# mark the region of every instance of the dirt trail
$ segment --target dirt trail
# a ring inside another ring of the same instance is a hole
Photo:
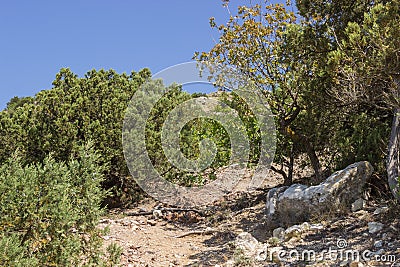
[[[368,206],[363,210],[354,213],[340,214],[330,218],[320,215],[316,217],[312,223],[321,223],[324,227],[316,232],[307,232],[294,239],[277,244],[286,249],[312,250],[321,251],[336,244],[339,239],[345,239],[349,249],[361,251],[368,250],[375,251],[382,250],[387,254],[396,255],[396,262],[384,262],[370,261],[361,263],[348,261],[294,262],[252,262],[240,255],[234,245],[235,238],[242,232],[248,232],[259,241],[274,247],[269,241],[272,232],[268,227],[264,213],[266,191],[277,184],[276,176],[265,183],[261,190],[250,193],[240,190],[227,196],[223,199],[197,212],[192,210],[188,211],[169,208],[154,200],[148,199],[144,200],[135,208],[128,210],[111,210],[108,215],[100,222],[100,227],[109,227],[110,233],[103,237],[107,245],[114,242],[123,247],[122,266],[136,267],[143,266],[155,267],[186,266],[316,266],[400,266],[400,220],[398,216],[400,210],[389,209],[385,212],[380,214],[373,213],[380,205],[371,200]],[[372,221],[382,222],[385,226],[378,234],[370,234],[368,230],[368,223]]]
[[[155,218],[155,216],[127,216],[120,219],[121,215],[112,215],[108,218],[102,220],[100,226],[103,227],[108,226],[111,232],[105,237],[106,243],[115,242],[122,246],[124,250],[122,262],[123,266],[196,266],[196,262],[202,264],[197,266],[215,266],[217,264],[228,260],[224,253],[228,253],[223,241],[219,235],[228,230],[223,227],[210,227],[199,215],[189,212],[164,212],[162,218]],[[125,212],[133,212],[130,210]]]
[[[207,236],[197,235],[189,236],[182,238],[176,238],[175,236],[191,230],[189,227],[177,226],[172,223],[168,223],[161,220],[150,220],[142,216],[136,218],[128,217],[120,219],[103,220],[103,225],[109,225],[110,229],[110,234],[104,238],[109,242],[115,241],[124,248],[122,264],[125,266],[184,266],[194,262],[190,257],[195,254],[206,249],[204,242]]]
[[[155,266],[215,266],[222,265],[230,259],[234,252],[229,242],[233,240],[241,232],[254,230],[262,220],[264,204],[264,193],[260,191],[256,194],[236,193],[226,197],[215,206],[209,207],[199,213],[192,211],[174,211],[174,209],[162,208],[160,203],[153,200],[147,200],[139,204],[137,208],[126,210],[112,210],[107,217],[101,220],[100,227],[109,227],[110,233],[104,237],[106,245],[114,241],[123,247],[122,266]],[[133,214],[133,217],[126,214]]]

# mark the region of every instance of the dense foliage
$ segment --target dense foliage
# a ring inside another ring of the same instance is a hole
[[[294,14],[291,7],[283,4],[261,4],[239,7],[237,12],[225,24],[217,25],[213,17],[209,24],[220,32],[219,42],[209,51],[195,54],[197,60],[232,66],[255,82],[268,98],[280,134],[275,162],[281,165],[282,169],[274,169],[286,177],[287,184],[291,182],[294,159],[304,153],[318,178],[323,168],[338,169],[357,160],[370,160],[380,175],[384,175],[386,154],[393,108],[398,106],[398,65],[399,53],[397,25],[400,21],[398,11],[398,1],[345,1],[339,2],[319,0],[301,0],[291,3],[297,5],[298,13]]]
[[[104,232],[96,227],[103,211],[99,206],[106,193],[101,187],[104,167],[98,164],[100,158],[89,145],[80,148],[75,158],[71,158],[68,162],[57,162],[53,156],[46,156],[42,163],[24,165],[21,157],[18,152],[13,154],[0,168],[0,200],[2,204],[0,208],[0,266],[112,266],[117,263],[120,250],[114,245],[110,246],[108,256],[104,252],[102,246],[102,239],[100,235]]]
[[[106,178],[103,183],[104,188],[113,188],[115,194],[121,199],[131,199],[134,190],[132,181],[126,178],[128,174],[122,151],[121,132],[124,114],[128,102],[137,89],[150,75],[149,70],[144,69],[137,73],[133,71],[130,75],[118,74],[112,70],[89,71],[84,78],[79,78],[68,69],[62,69],[56,76],[52,89],[42,91],[28,101],[23,99],[10,101],[5,111],[0,112],[0,144],[2,148],[0,152],[0,162],[3,162],[18,148],[24,163],[41,163],[50,152],[56,161],[66,161],[72,156],[76,154],[80,146],[89,140],[93,140],[95,149],[102,155],[101,164],[108,165],[104,172]],[[118,203],[109,202],[109,205],[117,205]],[[126,191],[125,195],[120,193]]]
[[[17,148],[23,164],[42,163],[50,152],[56,161],[67,161],[71,156],[75,157],[78,148],[88,140],[93,140],[95,149],[102,155],[100,163],[104,168],[105,179],[102,184],[105,189],[113,188],[113,197],[106,201],[109,207],[130,203],[140,195],[137,187],[128,172],[122,149],[122,128],[126,109],[130,100],[137,90],[150,76],[150,72],[146,69],[130,75],[116,73],[112,70],[89,71],[84,78],[79,78],[68,69],[62,69],[56,76],[52,89],[43,91],[31,98],[13,98],[0,114],[1,134],[0,142],[3,148],[0,152],[0,161],[4,163]],[[175,85],[155,105],[146,124],[146,146],[153,165],[166,179],[185,186],[199,185],[215,178],[214,170],[229,163],[231,153],[229,136],[221,124],[211,119],[199,118],[188,123],[180,134],[180,146],[183,153],[190,159],[196,159],[199,155],[199,142],[208,137],[215,142],[218,151],[215,159],[208,169],[200,173],[182,171],[170,164],[163,151],[161,140],[162,127],[169,113],[180,104],[192,98],[207,96],[195,94],[191,95],[183,91],[181,87]],[[211,97],[220,100],[237,111],[246,125],[251,142],[251,162],[256,163],[259,152],[259,140],[257,123],[244,102],[236,96],[228,93],[221,93]]]

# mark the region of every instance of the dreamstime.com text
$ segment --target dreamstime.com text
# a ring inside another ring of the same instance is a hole
[[[337,242],[337,247],[335,248],[330,247],[321,251],[309,250],[308,249],[302,250],[293,249],[289,250],[281,247],[275,247],[262,249],[258,251],[256,256],[256,260],[261,261],[274,261],[274,259],[278,259],[279,261],[286,262],[301,261],[316,262],[325,260],[332,261],[362,261],[366,262],[370,261],[385,262],[396,262],[397,258],[396,255],[387,255],[383,253],[377,253],[370,250],[356,250],[347,248],[347,242],[340,238]]]

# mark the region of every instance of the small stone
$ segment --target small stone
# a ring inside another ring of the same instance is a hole
[[[379,240],[380,241],[375,241],[374,243],[374,247],[379,248],[381,248],[383,245],[383,241]]]
[[[238,248],[242,249],[245,255],[248,256],[254,253],[257,248],[259,245],[259,244],[258,240],[254,238],[251,234],[247,232],[243,232],[238,235],[235,240],[235,246]]]
[[[373,213],[374,215],[378,215],[384,212],[389,208],[385,206],[384,207],[380,207],[376,209]]]
[[[385,250],[383,249],[381,249],[373,253],[375,255],[381,255],[385,253]]]
[[[358,199],[354,202],[351,205],[351,211],[354,212],[361,210],[365,207],[365,203],[364,199],[360,198]]]
[[[281,240],[283,240],[285,236],[285,229],[281,227],[274,229],[273,232],[273,237],[277,238]]]
[[[287,240],[292,238],[293,237],[300,237],[302,232],[302,230],[300,226],[298,225],[294,225],[285,230],[284,235],[285,233],[285,239]]]
[[[374,234],[378,232],[383,229],[384,225],[384,224],[377,222],[369,222],[368,225],[369,233]]]
[[[157,209],[153,211],[153,215],[155,219],[157,219],[163,217],[162,212],[161,210],[157,210]]]
[[[338,265],[341,266],[347,266],[348,265],[348,261],[343,261]]]

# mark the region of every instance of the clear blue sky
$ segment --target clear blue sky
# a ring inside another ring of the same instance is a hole
[[[195,51],[208,51],[218,38],[218,33],[210,28],[208,22],[210,17],[215,17],[218,24],[225,23],[229,15],[221,0],[161,0],[145,1],[123,0],[110,1],[98,0],[40,1],[17,1],[3,1],[0,10],[0,110],[4,108],[9,99],[15,96],[32,96],[41,90],[51,88],[51,84],[60,68],[67,67],[80,76],[92,69],[114,69],[120,73],[149,67],[153,74],[174,64],[190,61]],[[237,6],[249,4],[248,0],[231,0],[230,11],[235,12]]]

